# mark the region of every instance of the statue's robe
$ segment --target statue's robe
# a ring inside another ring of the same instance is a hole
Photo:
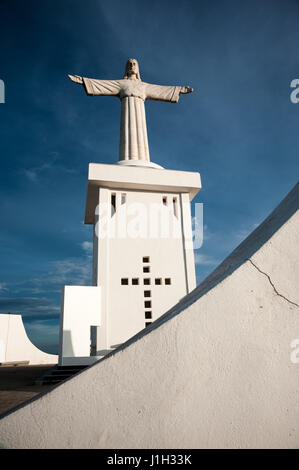
[[[88,95],[118,96],[121,100],[121,114],[120,135],[119,160],[141,160],[150,161],[145,112],[144,101],[149,99],[153,100],[173,102],[178,102],[180,92],[183,87],[177,86],[164,86],[149,84],[137,79],[103,80],[83,78],[85,89]]]

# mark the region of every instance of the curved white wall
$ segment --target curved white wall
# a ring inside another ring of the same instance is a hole
[[[56,364],[59,360],[57,355],[48,354],[40,350],[32,344],[27,335],[24,326],[21,315],[7,314],[0,314],[0,363],[28,361],[30,365],[39,364]]]
[[[7,415],[0,422],[0,442],[3,447],[20,448],[274,448],[299,448],[299,364],[291,361],[291,342],[299,337],[298,246],[299,220],[299,186],[298,184],[273,214],[218,267],[212,275],[171,310],[116,351],[48,393]]]

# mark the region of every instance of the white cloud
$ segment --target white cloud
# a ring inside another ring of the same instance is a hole
[[[211,233],[207,225],[208,224],[204,224],[203,229],[203,240],[204,242],[212,238],[213,235],[212,232]]]
[[[215,266],[215,267],[219,264],[219,260],[212,256],[202,254],[195,252],[195,263],[200,266]]]
[[[47,161],[38,166],[22,170],[26,177],[32,182],[37,182],[42,173],[43,173],[48,170],[63,171],[67,173],[75,173],[78,171],[72,168],[68,168],[63,165],[56,163],[60,155],[56,152],[50,152],[49,157]]]
[[[83,241],[81,245],[83,249],[87,254],[91,254],[92,252],[93,247],[93,243],[88,241]]]
[[[30,318],[41,316],[48,317],[59,316],[60,307],[56,305],[50,300],[46,298],[42,298],[26,297],[19,298],[13,297],[15,298],[0,298],[0,313],[8,313],[21,314],[25,317],[32,317]]]
[[[14,284],[14,293],[20,295],[37,295],[41,294],[46,295],[50,293],[56,293],[60,292],[63,285],[91,285],[92,270],[91,267],[92,266],[91,257],[86,252],[86,256],[79,258],[69,258],[52,262],[47,265],[47,272],[39,277],[23,280]]]
[[[91,281],[91,265],[90,260],[87,256],[87,258],[73,258],[57,261],[52,263],[52,268],[49,273],[47,277],[47,281],[53,284],[66,285],[64,284],[85,285],[89,285]]]
[[[30,181],[35,182],[38,180],[38,177],[40,173],[44,171],[52,168],[55,160],[51,161],[53,162],[47,162],[42,164],[42,165],[28,169],[23,170],[25,175]]]
[[[37,181],[37,172],[32,169],[31,170],[29,169],[25,169],[24,172],[25,175],[30,181],[35,182]]]
[[[49,325],[49,320],[44,320],[46,321],[40,320],[33,320],[35,321],[30,323],[30,327],[31,333],[46,336],[51,335],[54,337],[58,335],[59,331],[59,326],[58,324],[54,324],[50,323]]]
[[[241,242],[247,238],[247,236],[251,234],[254,229],[260,224],[257,223],[252,223],[254,224],[249,224],[251,225],[245,228],[242,228],[236,231],[233,235],[235,239],[237,242]]]

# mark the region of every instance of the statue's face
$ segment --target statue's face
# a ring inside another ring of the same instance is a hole
[[[138,76],[139,72],[138,62],[134,59],[129,59],[127,62],[126,68],[126,72],[128,76],[132,76],[133,75]]]

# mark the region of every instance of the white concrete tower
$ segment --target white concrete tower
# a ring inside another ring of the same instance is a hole
[[[93,362],[149,325],[192,290],[196,284],[191,221],[190,202],[202,186],[199,173],[169,170],[150,162],[148,149],[144,103],[145,99],[156,99],[177,102],[181,93],[188,93],[193,90],[189,87],[169,87],[147,84],[140,80],[138,64],[134,58],[127,62],[125,79],[109,81],[70,76],[73,81],[84,84],[87,94],[112,94],[118,96],[122,102],[119,162],[113,165],[90,163],[89,168],[85,223],[94,225],[93,254],[93,272],[92,287],[65,286],[62,304],[60,346],[60,364],[87,364]]]

